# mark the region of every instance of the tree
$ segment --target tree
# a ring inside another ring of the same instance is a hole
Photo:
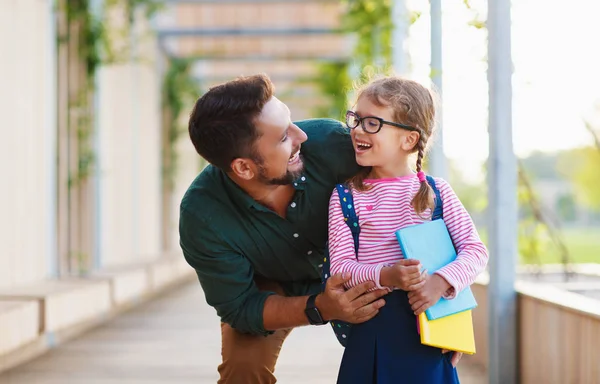
[[[600,211],[600,193],[597,192],[600,190],[600,149],[593,147],[585,147],[572,150],[562,154],[559,163],[559,171],[568,179],[572,181],[575,187],[576,198],[578,202],[590,209]]]
[[[545,179],[543,180],[556,180],[562,176],[557,171],[557,163],[559,158],[559,154],[535,151],[527,157],[521,160],[524,169],[533,180]]]

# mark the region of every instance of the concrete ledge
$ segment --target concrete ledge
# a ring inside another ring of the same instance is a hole
[[[140,265],[136,266],[132,266],[120,269],[105,270],[94,274],[95,278],[108,280],[110,284],[110,292],[112,306],[117,307],[126,307],[134,305],[142,300],[151,290],[151,286],[149,274],[146,265]]]
[[[104,322],[128,309],[167,291],[171,288],[192,280],[196,275],[181,255],[169,255],[141,264],[99,271],[85,278],[73,278],[45,281],[30,285],[0,290],[0,372],[26,362],[42,354],[48,350]]]
[[[40,304],[42,323],[42,332],[55,332],[92,318],[104,315],[111,309],[109,281],[77,279],[69,279],[67,280],[46,281],[31,285],[10,289],[0,290],[0,299],[38,300]]]
[[[29,300],[25,301],[17,300],[0,301],[0,339],[0,356],[6,354],[22,345],[29,343],[36,339],[40,332],[39,302],[35,300]]]
[[[152,291],[159,291],[171,285],[172,283],[182,279],[191,278],[195,275],[193,269],[186,263],[184,258],[181,256],[179,257],[169,257],[159,260],[148,267],[148,272],[150,277],[151,287]]]
[[[577,273],[583,275],[600,276],[600,264],[592,263],[573,264],[569,264],[566,266],[562,264],[558,264],[554,264],[532,265],[521,265],[517,267],[517,272],[520,273],[562,273],[566,270]]]

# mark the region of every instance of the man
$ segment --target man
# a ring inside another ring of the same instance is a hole
[[[280,347],[292,328],[309,324],[322,325],[332,318],[359,324],[372,318],[384,304],[385,290],[371,290],[376,285],[370,281],[345,292],[343,285],[351,276],[332,276],[321,294],[319,270],[326,251],[328,202],[336,183],[343,182],[358,171],[349,134],[338,121],[326,119],[315,119],[292,123],[289,108],[273,96],[273,85],[265,75],[256,75],[242,78],[214,87],[198,100],[190,116],[189,133],[197,152],[211,164],[193,181],[181,203],[180,222],[180,243],[187,261],[196,271],[209,305],[214,307],[221,319],[222,347],[222,362],[219,367],[220,383],[275,383],[274,371]]]

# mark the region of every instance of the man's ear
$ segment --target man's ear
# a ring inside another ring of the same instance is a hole
[[[406,135],[404,136],[404,140],[402,142],[402,149],[408,152],[410,152],[414,150],[416,146],[420,139],[420,135],[418,132],[412,131]]]
[[[245,158],[235,158],[231,163],[231,168],[233,173],[240,178],[246,180],[251,180],[255,175],[255,170],[256,166],[252,160]]]

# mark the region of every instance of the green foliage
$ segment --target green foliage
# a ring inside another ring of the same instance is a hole
[[[542,152],[533,152],[531,155],[521,160],[524,169],[531,178],[535,180],[555,180],[562,179],[562,175],[557,171],[557,167],[559,159],[559,154]]]
[[[96,157],[92,147],[93,119],[92,96],[95,90],[95,84],[94,77],[99,67],[104,64],[127,60],[130,56],[122,53],[117,55],[115,48],[116,42],[111,40],[109,32],[106,27],[108,23],[104,16],[93,14],[90,9],[90,0],[66,0],[58,4],[62,7],[58,10],[65,15],[66,23],[65,34],[57,36],[58,45],[70,44],[72,38],[76,38],[77,46],[69,45],[69,49],[74,49],[85,68],[86,74],[86,81],[81,86],[76,99],[69,101],[69,115],[76,119],[72,126],[76,129],[77,141],[78,163],[77,172],[69,176],[69,188],[87,179],[91,176]],[[109,14],[110,7],[120,7],[129,13],[129,23],[126,27],[126,33],[130,33],[130,28],[134,21],[133,16],[135,9],[144,6],[146,17],[151,17],[160,7],[161,2],[154,0],[108,0],[104,5],[108,8],[103,14]],[[132,47],[126,46],[129,51]]]
[[[528,217],[520,220],[518,228],[518,250],[520,258],[520,262],[527,264],[531,264],[538,265],[542,263],[542,255],[547,253],[549,249],[549,243],[546,238],[545,235],[544,227],[532,217]]]
[[[566,178],[572,181],[575,187],[576,197],[577,201],[590,209],[600,211],[600,175],[600,151],[593,147],[584,147],[566,152],[561,155],[558,164],[559,172]]]
[[[468,25],[473,27],[477,29],[483,30],[487,28],[486,20],[484,18],[479,11],[477,11],[474,6],[473,8],[472,1],[470,0],[463,0],[463,2],[466,7],[472,14],[472,18],[468,23]]]
[[[560,196],[557,201],[555,208],[557,212],[559,217],[558,217],[561,222],[567,222],[574,221],[576,218],[577,211],[576,213],[577,206],[574,197],[570,194],[566,194]]]
[[[483,216],[488,203],[487,198],[487,186],[484,182],[478,183],[470,183],[465,180],[460,170],[460,164],[448,160],[449,175],[448,180],[452,186],[453,189],[468,212],[473,216],[479,215]]]
[[[156,13],[164,7],[164,5],[161,1],[157,0],[110,0],[110,1],[119,3],[125,1],[125,6],[129,16],[130,26],[134,21],[134,14],[136,9],[142,8],[144,11],[144,16],[148,19],[152,18]]]
[[[547,253],[549,249],[544,246],[551,246],[559,255],[562,263],[566,265],[571,262],[571,258],[569,250],[564,241],[562,233],[557,226],[554,219],[549,217],[533,188],[528,175],[521,162],[519,162],[518,173],[518,198],[520,210],[519,231],[519,247],[520,255],[523,261],[530,264],[540,264],[542,254]]]
[[[600,128],[596,126],[589,121],[585,121],[585,127],[590,134],[593,140],[593,146],[575,149],[565,153],[560,157],[558,167],[561,173],[567,178],[572,181],[575,186],[577,200],[589,209],[600,212],[600,181]],[[597,109],[598,116],[600,114],[600,105]]]
[[[175,147],[178,139],[185,129],[180,122],[184,110],[188,110],[189,105],[193,103],[200,94],[200,89],[197,80],[192,77],[191,70],[191,62],[187,60],[175,59],[170,59],[168,70],[165,75],[162,86],[163,98],[163,107],[168,119],[165,124],[167,147],[163,149],[163,178],[168,188],[172,188],[174,184],[174,180],[178,163],[177,152]]]
[[[335,63],[328,63],[320,64],[319,69],[320,77],[320,81],[316,82],[322,94],[327,95],[330,100],[330,104],[317,107],[315,112],[317,116],[326,116],[337,119],[342,120],[348,107],[347,97],[347,93],[350,87],[351,81],[348,71],[348,62],[337,62]]]
[[[539,264],[541,254],[546,252],[546,248],[547,242],[541,240],[545,236],[544,227],[541,221],[541,208],[539,205],[538,198],[529,183],[528,177],[523,168],[519,171],[518,196],[519,211],[518,240],[518,249],[521,261],[527,264]]]
[[[191,77],[191,62],[187,60],[173,58],[169,60],[169,68],[165,75],[163,83],[163,105],[170,108],[172,114],[176,118],[180,115],[187,103],[191,99],[195,100],[199,94],[198,82]]]
[[[323,95],[331,99],[330,105],[318,107],[315,112],[317,116],[326,116],[342,120],[348,105],[348,93],[353,87],[353,80],[350,74],[351,68],[358,68],[358,74],[357,83],[362,84],[376,73],[389,73],[391,64],[392,46],[392,33],[393,25],[391,17],[391,0],[344,0],[346,11],[342,18],[342,30],[346,33],[356,35],[356,43],[352,55],[352,60],[336,63],[319,64],[318,74],[315,82]],[[411,16],[415,21],[420,15],[416,13]]]
[[[375,65],[382,63],[384,67],[390,65],[392,53],[392,35],[393,25],[391,15],[392,0],[345,0],[347,10],[343,18],[342,28],[347,32],[357,34],[357,39],[353,56],[354,64],[361,68],[370,65]]]

